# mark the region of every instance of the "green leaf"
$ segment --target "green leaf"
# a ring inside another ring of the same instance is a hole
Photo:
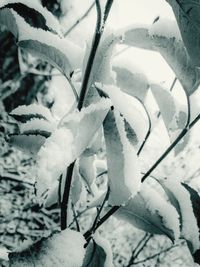
[[[108,174],[108,181],[110,189],[109,200],[108,199],[109,204],[114,205],[121,205],[126,203],[130,197],[136,194],[140,187],[141,179],[139,164],[137,155],[133,146],[129,141],[126,136],[123,119],[117,111],[110,111],[107,116],[104,122],[104,132],[106,147],[107,156]]]
[[[49,109],[41,105],[37,104],[32,104],[27,106],[25,105],[19,106],[10,112],[12,113],[8,114],[10,115],[16,119],[16,120],[24,123],[30,120],[31,119],[37,118],[38,119],[43,119],[51,122],[55,120],[54,119]]]
[[[167,0],[167,1],[171,6],[175,15],[181,34],[184,43],[186,47],[193,64],[197,66],[200,66],[200,28],[199,30],[200,24],[200,4],[198,0],[192,0],[194,1],[188,0],[176,0],[178,1]]]
[[[188,192],[189,192],[191,201],[192,203],[193,211],[197,221],[198,228],[200,229],[200,197],[198,193],[198,192],[188,185],[184,183],[182,183],[182,187],[183,185]],[[189,242],[188,246],[191,252],[194,259],[194,262],[198,263],[200,266],[200,248],[195,251],[194,253],[193,248],[193,246],[192,248],[190,243]]]
[[[48,238],[44,238],[36,243],[22,251],[9,253],[10,267],[31,267],[35,266],[40,267],[44,266],[53,267],[57,266],[62,267],[77,266],[81,266],[83,262],[85,251],[84,247],[85,241],[81,233],[76,232],[69,229],[67,229],[59,233],[58,233]]]
[[[146,95],[149,87],[147,77],[142,73],[138,70],[132,70],[129,67],[121,65],[120,62],[118,64],[113,66],[113,70],[116,74],[116,85],[120,88],[126,93],[141,100],[142,101],[144,101]]]
[[[112,259],[112,252],[111,247],[107,240],[105,238],[98,236],[100,235],[96,233],[94,237],[95,238],[91,240],[87,248],[86,253],[82,267],[111,267],[113,266]]]
[[[164,180],[158,180],[168,197],[171,203],[176,209],[179,214],[180,218],[181,228],[181,237],[185,239],[187,243],[192,255],[196,253],[196,251],[198,256],[200,244],[199,237],[199,217],[198,213],[197,208],[199,204],[199,197],[197,193],[192,188],[187,185],[182,183],[178,180],[173,179],[166,179]]]
[[[46,138],[44,136],[40,135],[35,135],[29,134],[31,135],[14,135],[10,136],[10,144],[16,147],[24,152],[28,153],[28,154],[30,153],[34,155],[36,155],[36,154],[40,149],[45,142]]]
[[[159,193],[152,188],[147,184],[142,183],[141,191],[124,206],[120,207],[120,208],[116,213],[117,217],[124,220],[128,222],[134,226],[140,229],[153,234],[165,235],[169,237],[173,241],[179,237],[180,230],[179,229],[179,223],[178,214],[174,208],[174,207],[167,203],[159,194]]]

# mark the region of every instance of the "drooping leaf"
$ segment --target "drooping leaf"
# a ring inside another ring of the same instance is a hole
[[[121,58],[117,60],[114,60],[112,69],[116,74],[116,85],[122,90],[126,93],[143,101],[148,91],[149,86],[147,78],[143,72],[138,68],[134,66],[131,62],[126,59],[121,60]]]
[[[156,84],[151,84],[151,90],[155,99],[157,103],[161,114],[165,125],[168,131],[169,137],[170,137],[170,141],[173,142],[174,140],[186,126],[188,118],[187,110],[186,106],[180,104],[170,91],[160,85]],[[174,151],[175,151],[175,155],[178,155],[185,147],[188,143],[189,139],[189,135],[186,135],[180,143],[175,146]]]
[[[11,145],[15,146],[16,147],[24,152],[28,153],[35,155],[40,149],[45,142],[46,138],[43,136],[35,134],[37,135],[35,135],[29,134],[31,135],[14,135],[10,136],[9,140]]]
[[[200,29],[199,31],[200,23],[200,4],[198,0],[191,1],[181,0],[174,1],[170,0],[166,0],[171,6],[175,15],[181,34],[182,38],[187,49],[189,55],[194,65],[199,66],[200,66],[200,54],[199,50],[200,46]]]
[[[87,248],[86,253],[82,267],[111,267],[113,266],[112,259],[112,251],[111,246],[106,239],[102,237],[97,233],[96,233],[93,240],[91,240]]]
[[[116,109],[121,113],[126,121],[125,124],[125,128],[127,135],[132,144],[136,143],[139,147],[142,144],[148,131],[149,127],[149,121],[145,110],[141,103],[135,98],[121,91],[121,89],[115,86],[110,86],[98,84],[96,86],[109,96],[112,101],[115,108]],[[135,142],[134,140],[130,139],[135,139]]]
[[[133,146],[129,141],[126,136],[123,119],[117,111],[110,111],[107,116],[104,122],[104,132],[106,147],[107,156],[108,174],[108,181],[110,189],[109,200],[108,199],[109,204],[114,205],[121,205],[126,203],[130,197],[136,194],[140,187],[141,179],[139,164],[137,156],[135,150]]]
[[[175,73],[181,84],[186,92],[190,95],[197,89],[200,83],[200,70],[194,66],[187,52],[183,42],[177,34],[178,30],[179,32],[177,25],[173,22],[169,21],[166,23],[162,23],[162,19],[158,19],[152,26],[155,30],[155,25],[161,23],[162,29],[158,26],[159,31],[153,30],[147,26],[136,26],[131,29],[124,29],[122,35],[123,39],[122,41],[124,44],[140,48],[156,51],[160,53]],[[175,27],[177,30],[174,30]]]
[[[38,1],[24,0],[2,0],[0,4],[0,8],[1,10],[6,9],[13,10],[19,14],[20,16],[24,18],[26,22],[32,26],[32,27],[41,28],[45,30],[51,30],[56,33],[61,34],[60,25],[58,21],[54,15],[41,5]]]
[[[128,203],[124,206],[120,207],[120,208],[116,213],[117,217],[124,220],[128,222],[134,226],[140,229],[153,234],[167,235],[171,240],[178,239],[180,231],[179,228],[179,217],[176,209],[163,199],[157,191],[152,188],[147,184],[143,183],[141,189],[134,198],[130,199]]]
[[[197,195],[193,193],[195,192],[189,187],[190,186],[184,185],[178,180],[173,179],[167,179],[163,180],[158,181],[162,186],[166,193],[172,205],[176,208],[178,213],[179,213],[181,225],[181,237],[185,239],[187,243],[192,255],[196,254],[195,253],[195,252],[199,253],[200,244],[199,237],[198,221],[198,217],[194,217],[198,214],[196,214],[196,209],[194,212],[194,206],[197,207],[196,203],[197,199],[199,202]]]
[[[60,233],[56,234],[51,237],[43,239],[34,244],[30,247],[23,251],[17,252],[13,252],[9,254],[10,263],[10,267],[31,267],[35,266],[40,267],[44,266],[53,267],[57,266],[62,267],[76,267],[82,265],[85,253],[84,244],[85,244],[85,240],[81,233],[67,229]]]
[[[80,113],[78,111],[71,113],[63,118],[59,125],[59,128],[54,131],[41,148],[38,154],[37,183],[37,194],[39,198],[46,190],[50,189],[53,184],[70,164],[81,155],[88,146],[92,138],[100,127],[109,109],[111,104],[109,100],[104,98],[99,103],[90,105],[89,107],[82,109]]]

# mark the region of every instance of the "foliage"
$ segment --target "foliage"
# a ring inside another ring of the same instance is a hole
[[[149,28],[134,26],[110,33],[105,26],[113,1],[96,1],[97,18],[96,27],[91,46],[86,47],[85,51],[76,45],[67,37],[63,37],[57,19],[37,2],[4,0],[0,5],[0,22],[14,35],[19,51],[25,51],[51,64],[64,76],[69,85],[67,89],[73,92],[74,102],[69,111],[61,116],[55,116],[47,107],[37,104],[15,108],[11,113],[18,127],[15,133],[10,136],[10,143],[31,154],[37,160],[36,195],[39,204],[51,208],[54,204],[61,208],[61,232],[20,250],[9,254],[12,266],[28,266],[37,265],[52,266],[59,262],[59,266],[111,266],[111,252],[109,244],[94,232],[113,214],[147,233],[165,235],[175,242],[180,238],[186,241],[195,262],[200,263],[199,253],[200,249],[199,230],[199,206],[200,198],[196,190],[176,179],[156,179],[165,191],[164,198],[145,181],[169,153],[173,150],[177,154],[183,150],[189,138],[187,134],[200,118],[200,114],[191,119],[191,107],[190,98],[199,87],[199,36],[198,25],[199,5],[194,1],[188,4],[184,1],[168,1],[172,7],[179,26],[157,19]],[[135,69],[125,62],[115,61],[114,50],[119,43],[159,52],[173,70],[180,82],[185,94],[185,104],[181,105],[171,92],[159,84],[152,84],[139,69]],[[142,175],[140,160],[139,156],[153,129],[160,120],[165,124],[171,144],[149,170]],[[79,229],[76,212],[80,205],[86,205],[85,184],[93,207],[95,206],[97,211],[91,227],[85,234],[78,233]],[[103,172],[107,174],[106,184],[101,191],[96,183],[97,160],[100,155],[100,151],[104,151],[107,166]],[[147,97],[151,93],[160,115],[152,114],[149,108]],[[169,33],[164,31],[165,22],[170,27],[178,27]],[[76,223],[77,231],[68,230],[72,223]],[[76,248],[81,258],[76,259]],[[74,257],[72,263],[67,262]],[[65,244],[68,250],[66,255]],[[166,202],[167,197],[171,203]]]

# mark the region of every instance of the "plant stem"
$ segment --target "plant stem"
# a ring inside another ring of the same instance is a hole
[[[99,0],[96,0],[97,17],[95,33],[94,36],[90,53],[83,79],[80,95],[77,107],[79,111],[82,109],[87,91],[91,73],[95,57],[101,37],[103,33],[104,25],[106,21],[106,20],[104,22],[102,26],[101,23],[102,17],[101,12],[101,8]],[[62,203],[61,204],[61,230],[65,230],[67,227],[67,210],[69,198],[71,183],[73,174],[73,170],[75,165],[75,161],[67,168],[67,172],[64,190]],[[110,4],[109,7],[107,11],[105,11],[109,13],[111,6]],[[108,0],[108,2],[113,2],[109,0]],[[108,16],[108,13],[107,15],[106,19]]]

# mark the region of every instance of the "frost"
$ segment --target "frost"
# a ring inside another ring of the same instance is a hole
[[[194,214],[189,192],[181,185],[180,181],[172,179],[168,179],[164,181],[164,185],[172,192],[177,199],[179,203],[181,212],[182,222],[182,236],[192,243],[194,251],[198,250],[200,248],[199,235],[199,230],[198,228],[196,219]]]
[[[35,132],[33,131],[39,132],[37,131],[42,132],[44,131],[48,133],[49,133],[53,132],[56,128],[56,124],[51,123],[43,119],[32,119],[24,123],[19,125],[20,131],[22,133]]]
[[[153,213],[158,213],[162,218],[162,220],[165,226],[169,229],[173,231],[174,233],[175,240],[179,239],[180,233],[179,216],[175,208],[164,200],[159,193],[146,183],[143,183],[140,193],[145,199],[147,209],[148,209]]]
[[[69,40],[60,38],[59,36],[50,32],[39,29],[34,28],[25,22],[25,20],[14,11],[13,10],[11,11],[18,25],[19,37],[18,41],[32,40],[37,41],[44,44],[48,46],[52,46],[61,52],[71,60],[69,60],[74,69],[80,67],[82,56],[82,50],[77,46]]]
[[[46,21],[47,26],[53,30],[55,30],[60,36],[61,34],[60,25],[57,19],[44,7],[38,2],[37,1],[25,0],[2,0],[0,4],[0,8],[8,4],[19,3],[21,3],[27,6],[28,7],[33,9],[37,11],[43,15]]]
[[[41,115],[45,118],[50,121],[54,121],[54,118],[53,118],[51,113],[49,109],[41,105],[37,104],[32,104],[27,106],[25,105],[19,106],[13,110],[12,111],[10,114],[13,115],[21,116],[26,115]]]
[[[140,102],[136,99],[121,91],[118,87],[114,86],[101,86],[103,85],[96,83],[97,87],[104,91],[109,96],[112,101],[114,106],[124,117],[130,125],[136,134],[137,138],[138,139],[140,144],[142,143],[147,133],[148,129],[148,121],[147,116]]]
[[[159,36],[169,38],[175,38],[178,40],[182,40],[179,28],[178,27],[176,20],[172,20],[165,18],[159,18],[156,22],[151,25],[149,29],[149,34],[152,36]]]
[[[101,237],[99,233],[97,232],[96,232],[93,238],[97,245],[99,245],[104,251],[106,255],[106,257],[105,261],[104,266],[101,267],[110,267],[114,266],[113,264],[113,260],[112,249],[110,243],[105,238]]]
[[[74,156],[72,152],[73,135],[69,129],[61,128],[53,132],[51,136],[47,139],[44,145],[43,145],[38,153],[37,179],[37,194],[39,198],[45,190],[52,186],[67,167],[74,160]]]

